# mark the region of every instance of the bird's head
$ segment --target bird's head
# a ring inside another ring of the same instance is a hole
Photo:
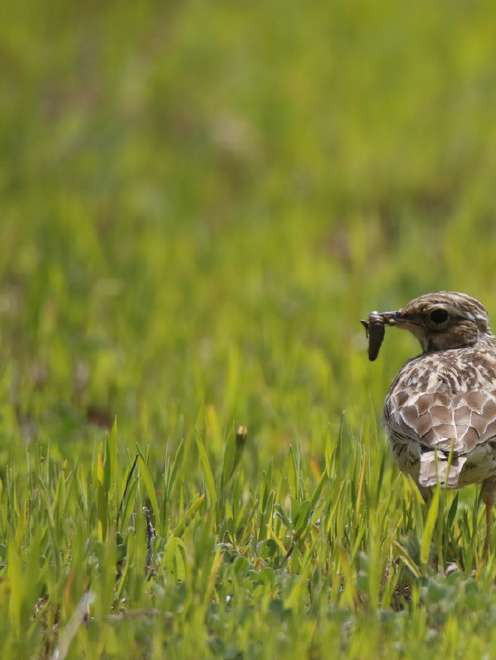
[[[419,341],[424,352],[450,349],[473,345],[485,335],[491,335],[491,331],[487,312],[483,305],[476,299],[464,293],[442,291],[423,295],[412,300],[398,311],[392,312],[384,312],[379,314],[385,324],[409,330]]]

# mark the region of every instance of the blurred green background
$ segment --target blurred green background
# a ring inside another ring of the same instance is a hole
[[[394,307],[423,292],[449,287],[470,292],[496,311],[493,294],[496,125],[494,121],[496,26],[493,2],[419,2],[412,8],[387,0],[379,2],[203,2],[85,3],[12,3],[3,9],[0,31],[2,64],[1,123],[0,323],[2,363],[14,365],[17,387],[33,387],[31,406],[43,398],[38,381],[48,380],[58,403],[51,420],[66,421],[86,406],[102,407],[126,420],[151,403],[195,401],[199,382],[206,402],[231,406],[227,414],[261,426],[304,425],[309,404],[329,403],[328,416],[361,402],[370,369],[363,358],[364,342],[358,320],[372,309]],[[409,338],[387,338],[385,371],[378,393],[404,356],[417,349]],[[223,402],[224,384],[234,361],[240,374],[235,401]],[[51,406],[42,401],[39,414],[47,415]]]
[[[159,474],[162,457],[207,420],[207,443],[214,467],[221,461],[224,437],[239,423],[248,424],[250,441],[244,467],[246,488],[256,489],[258,475],[271,461],[284,477],[289,446],[296,442],[317,477],[323,467],[324,440],[345,422],[356,432],[376,428],[385,389],[401,363],[418,350],[412,338],[389,332],[378,363],[369,365],[360,321],[373,309],[394,308],[429,290],[458,289],[479,297],[495,315],[496,47],[496,8],[492,1],[395,2],[266,0],[262,2],[188,0],[68,3],[31,1],[5,4],[0,19],[0,409],[3,464],[34,446],[49,447],[54,460],[84,460],[100,448],[106,430],[117,416],[122,447],[146,446]],[[183,477],[202,490],[193,447],[190,468]]]

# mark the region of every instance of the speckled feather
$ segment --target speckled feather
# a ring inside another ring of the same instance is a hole
[[[424,353],[406,363],[392,384],[386,398],[384,412],[394,454],[401,469],[411,475],[422,488],[433,486],[439,481],[444,487],[455,488],[493,478],[496,474],[496,339],[491,332],[486,311],[480,302],[464,294],[442,292],[423,296],[411,302],[398,313],[401,324],[413,332],[423,345]],[[450,312],[450,321],[444,332],[431,328],[426,315],[440,306]]]

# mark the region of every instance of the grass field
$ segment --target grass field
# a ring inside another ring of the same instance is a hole
[[[394,467],[380,421],[384,390],[401,364],[419,349],[407,334],[388,332],[379,361],[369,364],[360,320],[372,309],[395,308],[421,292],[446,288],[466,291],[482,299],[496,319],[496,121],[496,10],[493,2],[420,2],[411,7],[391,0],[219,2],[45,3],[30,0],[2,7],[0,119],[0,657],[5,658],[335,658],[491,658],[496,647],[496,561],[483,561],[483,511],[476,488],[436,496],[427,512],[414,488]]]

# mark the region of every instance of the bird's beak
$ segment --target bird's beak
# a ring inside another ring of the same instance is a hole
[[[393,326],[401,323],[403,320],[401,312],[397,311],[387,311],[385,312],[381,312],[377,314],[383,321],[385,325],[391,325]]]
[[[404,322],[405,320],[401,312],[397,311],[388,311],[384,312],[373,311],[369,315],[367,320],[362,320],[361,322],[364,327],[368,330],[370,324],[395,325],[399,324],[403,321]]]

